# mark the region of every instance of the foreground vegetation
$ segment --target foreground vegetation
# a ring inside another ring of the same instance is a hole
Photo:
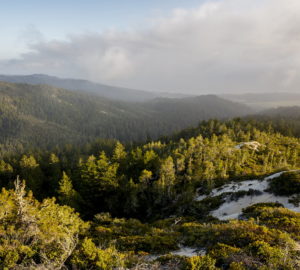
[[[209,216],[210,211],[222,204],[222,198],[208,198],[199,202],[193,200],[198,192],[204,194],[215,188],[223,185],[229,181],[258,178],[278,171],[300,169],[300,139],[287,137],[275,132],[268,124],[237,119],[228,122],[208,121],[193,129],[186,130],[171,137],[137,146],[124,146],[120,142],[106,141],[82,148],[68,147],[53,151],[19,156],[13,155],[0,161],[0,183],[3,188],[0,198],[0,269],[96,269],[177,269],[188,270],[213,269],[299,269],[300,214],[291,211],[278,204],[258,204],[244,209],[242,219],[225,222]],[[271,191],[275,193],[282,192],[295,200],[299,194],[299,174],[291,172],[272,181]],[[183,246],[197,250],[190,258],[171,254]],[[288,182],[284,189],[277,188]],[[255,142],[255,144],[241,144],[244,142]]]
[[[300,254],[299,250],[300,228],[300,214],[288,210],[276,204],[260,204],[252,206],[244,210],[245,220],[222,223],[216,220],[209,223],[190,217],[183,217],[179,220],[175,218],[170,218],[149,223],[142,223],[135,219],[113,218],[108,214],[96,215],[93,221],[83,222],[69,206],[60,206],[52,199],[46,199],[42,202],[38,202],[32,198],[31,194],[25,195],[23,183],[16,182],[15,192],[3,190],[0,196],[0,219],[1,223],[0,230],[1,237],[0,244],[0,261],[1,269],[61,269],[65,266],[69,269],[178,269],[186,270],[219,269],[299,269]],[[202,251],[206,255],[188,257],[173,255],[169,252],[179,249],[179,245],[187,245]],[[150,254],[160,255],[158,259],[151,258]]]

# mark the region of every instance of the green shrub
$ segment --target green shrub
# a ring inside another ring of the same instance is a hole
[[[247,208],[243,210],[244,217],[248,218],[252,218],[256,219],[259,224],[264,225],[270,228],[277,229],[289,233],[291,237],[296,238],[294,239],[300,240],[300,214],[285,208],[281,207],[280,204],[257,204]]]
[[[107,270],[111,270],[124,265],[124,260],[125,256],[117,251],[116,249],[112,247],[105,249],[98,249],[91,239],[85,238],[82,242],[79,247],[74,253],[71,260],[72,264],[81,269],[88,269]]]
[[[299,194],[300,192],[300,173],[299,171],[295,171],[293,172],[288,172],[284,173],[280,176],[271,180],[270,185],[270,191],[277,195],[285,195],[289,196],[290,195]]]

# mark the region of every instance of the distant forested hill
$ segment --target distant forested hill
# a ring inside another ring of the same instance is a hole
[[[292,107],[280,107],[276,109],[272,109],[266,110],[260,113],[247,115],[243,117],[235,119],[232,119],[232,121],[227,121],[227,125],[229,125],[235,132],[237,135],[241,130],[244,132],[249,131],[249,126],[251,125],[261,131],[268,132],[281,133],[282,135],[300,138],[300,106],[294,106]],[[176,140],[182,138],[186,138],[200,134],[203,136],[214,134],[218,135],[223,134],[226,129],[224,125],[203,125],[203,123],[199,123],[198,127],[193,127],[181,130],[177,133],[173,134],[164,138],[165,141]]]
[[[136,102],[140,102],[149,100],[153,99],[157,97],[182,97],[185,95],[178,94],[149,92],[140,90],[130,89],[122,87],[111,86],[92,82],[87,80],[59,78],[42,74],[34,74],[32,75],[0,75],[0,81],[15,83],[23,83],[37,85],[48,85],[60,88],[71,90],[96,94],[100,96],[115,100]]]
[[[291,119],[300,119],[300,103],[299,106],[284,107],[280,107],[275,109],[270,109],[262,112],[262,114],[267,116],[274,117],[285,117]]]
[[[202,96],[194,98],[172,99],[160,98],[147,102],[131,103],[111,100],[91,94],[65,90],[45,85],[16,84],[12,83],[0,82],[0,153],[16,150],[20,152],[30,147],[47,148],[68,143],[84,143],[95,138],[113,138],[123,141],[143,141],[150,138],[155,139],[162,135],[167,135],[173,132],[196,124],[200,121],[212,118],[229,118],[248,114],[252,111],[245,106],[225,100],[215,96]]]
[[[288,136],[291,136],[300,137],[300,106],[294,106],[290,107],[281,107],[274,109],[265,110],[258,114],[247,117],[248,118],[257,120],[261,122],[263,121],[265,122],[269,122],[271,126],[275,129],[274,130]]]

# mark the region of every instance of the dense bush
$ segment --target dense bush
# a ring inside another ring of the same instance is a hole
[[[288,232],[291,236],[300,241],[300,213],[297,213],[284,208],[279,204],[257,204],[247,208],[243,210],[244,217],[249,218],[253,218],[258,221],[258,223],[268,226],[270,228],[278,229],[282,231]]]
[[[67,206],[60,206],[56,204],[54,199],[47,199],[40,203],[34,199],[31,194],[26,195],[24,184],[17,181],[15,191],[8,191],[3,189],[0,195],[0,269],[15,269],[16,266],[23,269],[28,266],[31,269],[61,269],[75,248],[79,239],[78,235],[84,233],[87,226],[72,209]]]
[[[272,180],[270,184],[270,191],[271,191],[277,195],[289,195],[300,194],[300,171],[296,171],[292,172],[286,172],[284,173],[280,176],[276,178],[272,179]]]

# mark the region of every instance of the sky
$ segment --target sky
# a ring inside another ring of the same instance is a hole
[[[1,36],[0,51],[0,74],[29,74],[40,73],[62,77],[86,79],[101,83],[151,91],[161,91],[196,94],[218,93],[273,92],[299,92],[300,78],[300,0],[137,0],[51,0],[14,0],[8,1],[0,0],[0,32]]]

